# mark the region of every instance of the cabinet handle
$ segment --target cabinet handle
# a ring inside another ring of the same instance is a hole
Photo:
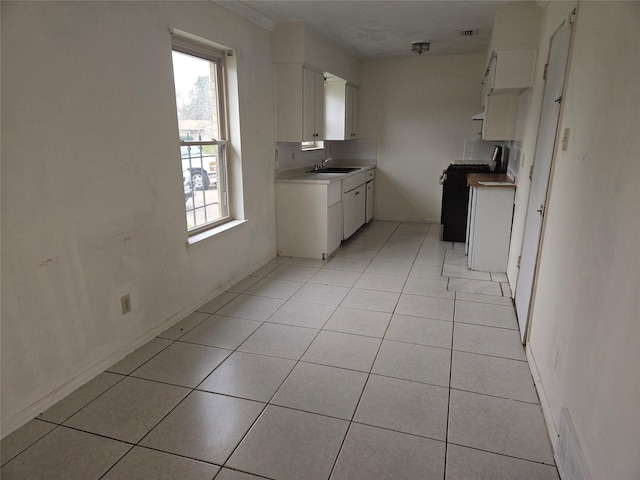
[[[361,192],[358,191],[354,193],[356,194],[354,195],[357,195]]]

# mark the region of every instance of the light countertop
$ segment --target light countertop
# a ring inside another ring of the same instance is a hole
[[[275,182],[278,183],[297,183],[320,184],[328,184],[339,181],[366,171],[375,168],[375,165],[359,166],[353,166],[340,164],[339,167],[347,167],[358,168],[358,170],[346,173],[319,173],[307,172],[313,168],[313,166],[308,166],[290,170],[285,172],[277,172]],[[339,165],[331,165],[335,166]]]
[[[468,173],[467,176],[467,186],[479,188],[516,188],[516,184],[505,174]]]

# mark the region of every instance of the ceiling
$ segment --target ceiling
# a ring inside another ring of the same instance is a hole
[[[218,4],[270,30],[277,23],[303,21],[360,59],[384,58],[417,55],[411,51],[411,43],[417,41],[427,41],[431,43],[431,50],[423,55],[440,55],[481,53],[487,50],[495,8],[506,1],[458,0],[433,1],[429,0],[408,1],[402,0],[241,0],[217,0]],[[460,31],[476,30],[476,35],[469,37],[460,36]]]

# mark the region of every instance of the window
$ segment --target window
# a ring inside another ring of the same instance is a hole
[[[225,51],[175,36],[172,39],[172,55],[180,145],[180,156],[183,178],[187,227],[190,236],[231,220],[228,188],[227,147],[225,77]]]
[[[316,150],[323,149],[324,147],[324,141],[305,141],[301,143],[301,147],[303,151],[310,150]]]

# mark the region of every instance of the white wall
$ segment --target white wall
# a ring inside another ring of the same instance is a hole
[[[359,59],[303,22],[289,22],[275,25],[273,32],[273,63],[298,63],[305,64],[315,67],[323,72],[328,72],[356,85],[359,85]]]
[[[481,103],[481,83],[486,59],[484,54],[448,56],[418,56],[393,59],[363,61],[361,65],[359,136],[364,139],[371,138],[377,140],[377,161],[375,214],[377,219],[420,222],[440,222],[442,188],[438,183],[440,172],[454,160],[463,158],[465,138],[477,138],[479,125],[470,118],[479,111]]]
[[[493,51],[516,50],[530,49],[537,42],[539,32],[541,7],[538,5],[542,2],[530,1],[518,1],[508,2],[497,6],[494,17],[487,55],[487,63]]]
[[[2,2],[2,423],[4,435],[119,358],[164,325],[176,321],[275,254],[275,224],[273,170],[273,74],[269,33],[210,2]],[[169,27],[174,27],[237,49],[241,145],[236,144],[234,150],[242,155],[242,178],[246,224],[188,248],[179,157]],[[130,292],[134,311],[124,317],[120,312],[120,296]]]
[[[638,53],[638,39],[640,35],[640,2],[580,2],[569,68],[561,130],[571,128],[568,150],[559,152],[553,172],[529,347],[542,381],[543,400],[547,402],[553,421],[557,426],[561,407],[568,407],[593,479],[640,479],[640,216],[639,163],[640,141],[640,57]],[[558,351],[557,362],[554,367],[554,351]],[[550,1],[546,8],[558,8]]]

